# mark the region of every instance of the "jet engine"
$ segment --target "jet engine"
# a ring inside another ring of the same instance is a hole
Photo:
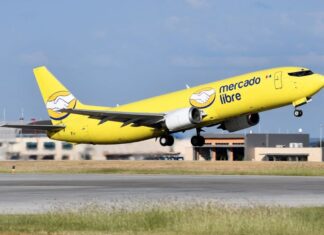
[[[184,130],[192,127],[197,124],[199,124],[202,120],[202,114],[198,108],[190,107],[192,108],[186,108],[175,110],[170,112],[165,115],[165,124],[168,130],[171,131],[175,131]]]
[[[230,132],[233,132],[254,126],[258,124],[260,119],[258,112],[254,114],[251,114],[244,116],[233,118],[225,121],[217,128],[221,129],[226,130]]]

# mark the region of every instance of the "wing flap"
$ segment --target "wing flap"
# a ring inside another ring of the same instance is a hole
[[[59,112],[63,112],[75,114],[87,116],[90,118],[96,119],[100,120],[99,125],[104,123],[108,121],[114,121],[123,123],[122,127],[132,124],[134,126],[143,126],[154,127],[158,124],[162,122],[164,119],[165,114],[163,113],[144,113],[130,112],[108,111],[94,110],[72,109],[63,109]]]

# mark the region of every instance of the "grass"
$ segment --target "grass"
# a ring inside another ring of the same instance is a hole
[[[207,162],[171,161],[4,161],[0,163],[0,173],[10,173],[13,165],[16,167],[15,173],[87,173],[110,174],[174,174],[179,175],[183,174],[192,175],[272,175],[295,176],[324,176],[324,163],[302,162]]]
[[[69,212],[51,212],[43,214],[19,215],[0,215],[0,234],[62,234],[66,235],[71,234],[116,234],[120,235],[129,234],[148,234],[153,235],[168,234],[191,235],[206,234],[263,235],[279,235],[283,234],[290,235],[315,234],[317,235],[324,234],[324,207],[302,208],[258,207],[229,207],[210,204],[179,208],[171,207],[160,207],[137,211],[106,211],[102,209],[95,208]]]

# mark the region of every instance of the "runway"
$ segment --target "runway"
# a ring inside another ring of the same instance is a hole
[[[98,174],[1,174],[0,178],[0,213],[36,213],[50,210],[80,207],[93,204],[109,208],[125,208],[130,209],[145,206],[169,203],[180,204],[215,202],[239,205],[271,205],[294,206],[324,205],[324,177],[292,177],[270,176],[209,176],[167,175],[120,175]]]

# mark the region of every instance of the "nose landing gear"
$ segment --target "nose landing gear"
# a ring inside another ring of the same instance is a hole
[[[305,97],[297,100],[293,102],[292,101],[292,105],[293,105],[295,109],[294,112],[294,116],[297,117],[301,117],[303,115],[303,111],[299,109],[296,109],[299,107],[308,103],[312,101],[311,97],[309,96],[310,97]]]
[[[303,115],[303,111],[298,109],[295,109],[294,112],[294,116],[297,117],[301,117]]]

